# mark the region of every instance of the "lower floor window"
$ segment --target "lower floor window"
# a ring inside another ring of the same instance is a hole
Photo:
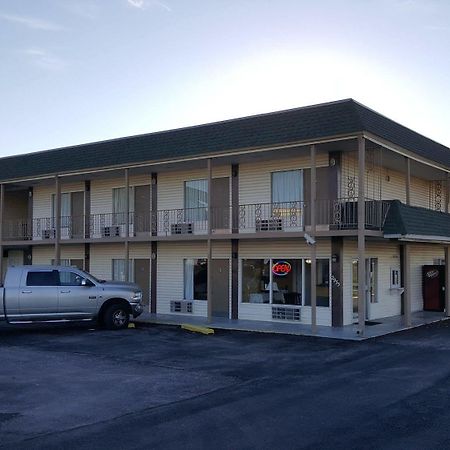
[[[184,259],[184,300],[207,300],[207,259]]]
[[[112,279],[115,281],[126,281],[125,271],[126,267],[125,259],[112,259]],[[134,281],[133,260],[128,261],[129,265],[128,267],[129,271],[129,281],[132,282]]]
[[[311,275],[311,261],[307,259],[291,259],[287,260],[277,259],[242,259],[242,302],[249,303],[263,303],[293,305],[311,305],[310,285]],[[317,285],[316,290],[317,306],[330,307],[330,264],[329,259],[318,258],[317,263]]]
[[[378,303],[378,258],[367,258],[365,262],[365,266],[366,278],[365,283],[366,301],[373,303]],[[358,260],[354,260],[352,263],[352,295],[354,307],[354,313],[357,309],[358,293],[359,280],[358,279]]]

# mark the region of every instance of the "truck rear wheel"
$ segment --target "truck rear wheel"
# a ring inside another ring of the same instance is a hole
[[[103,320],[104,325],[107,329],[116,330],[127,328],[129,321],[130,316],[128,311],[126,307],[120,304],[114,304],[107,308],[104,315]]]

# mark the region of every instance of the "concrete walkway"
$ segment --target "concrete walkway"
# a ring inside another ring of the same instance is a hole
[[[445,313],[425,311],[412,313],[412,327],[405,327],[403,316],[397,316],[381,319],[377,319],[375,325],[367,325],[364,336],[359,335],[357,325],[349,325],[342,327],[317,326],[317,332],[313,333],[310,325],[301,324],[290,322],[278,322],[241,320],[237,320],[215,317],[209,322],[207,318],[201,317],[194,317],[186,315],[169,315],[144,313],[139,317],[131,321],[137,324],[159,324],[179,326],[183,324],[188,324],[208,327],[214,329],[257,332],[295,335],[312,336],[346,340],[359,341],[377,337],[396,332],[425,325],[436,322],[450,319],[443,314]]]

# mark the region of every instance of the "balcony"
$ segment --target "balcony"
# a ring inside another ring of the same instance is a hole
[[[73,217],[69,216],[61,218],[60,233],[61,240],[107,239],[120,238],[130,237],[145,238],[152,236],[158,237],[200,235],[208,235],[208,208],[162,210],[147,214],[129,213],[128,218],[126,213],[110,213]],[[311,206],[306,202],[288,202],[284,203],[260,203],[241,205],[235,207],[211,208],[211,232],[215,235],[237,233],[249,234],[301,232],[309,229],[311,222]],[[316,200],[316,221],[317,229],[326,230],[356,230],[358,220],[358,207],[356,199],[341,198],[336,200]],[[54,218],[38,218],[31,220],[23,220],[5,221],[3,225],[3,240],[8,241],[50,241],[56,239],[56,226]],[[372,230],[382,230],[390,202],[366,199],[365,206],[365,228]]]

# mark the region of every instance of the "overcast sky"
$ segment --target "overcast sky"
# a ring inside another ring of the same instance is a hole
[[[117,0],[0,0],[0,155],[9,155],[226,119],[351,97],[387,116],[450,147],[450,0]]]

